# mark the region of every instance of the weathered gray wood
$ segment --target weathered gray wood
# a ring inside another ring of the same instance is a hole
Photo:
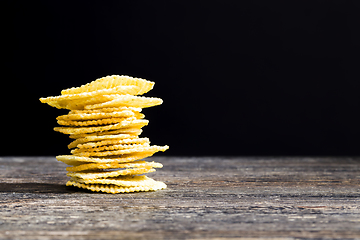
[[[2,157],[0,161],[0,239],[181,239],[216,238],[268,238],[291,239],[297,238],[360,239],[360,158],[291,158],[205,157],[199,158],[155,157],[151,160],[162,162],[165,167],[150,175],[155,179],[165,181],[169,189],[153,192],[115,195],[90,192],[64,186],[67,180],[65,169],[66,165],[58,161],[53,157]]]

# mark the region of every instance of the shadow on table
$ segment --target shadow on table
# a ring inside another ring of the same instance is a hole
[[[5,192],[26,193],[57,193],[55,194],[64,193],[70,193],[77,192],[72,188],[67,187],[63,184],[58,184],[38,183],[0,183],[0,192]]]

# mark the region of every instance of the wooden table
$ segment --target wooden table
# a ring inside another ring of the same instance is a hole
[[[270,157],[154,157],[151,159],[162,163],[165,167],[149,175],[157,180],[167,182],[168,188],[162,191],[127,194],[109,194],[95,193],[64,186],[68,178],[65,169],[66,165],[58,161],[53,157],[1,157],[0,162],[0,239],[202,239],[235,238],[252,239],[257,238],[278,239],[317,238],[360,239],[360,159],[340,157],[318,158],[290,157],[292,158]]]

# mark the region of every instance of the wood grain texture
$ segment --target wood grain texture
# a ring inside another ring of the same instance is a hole
[[[211,157],[152,157],[151,160],[160,162],[165,166],[156,172],[148,175],[167,184],[168,188],[162,191],[116,195],[90,192],[65,186],[67,179],[65,165],[52,157],[1,157],[0,162],[0,239],[215,239],[219,238],[260,239],[296,239],[300,238],[315,239],[360,239],[360,158],[302,158]]]

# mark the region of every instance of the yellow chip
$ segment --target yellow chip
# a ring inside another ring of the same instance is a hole
[[[151,90],[153,87],[155,83],[144,79],[139,78],[135,78],[127,76],[111,75],[112,76],[107,76],[96,80],[90,83],[77,87],[63,90],[60,94],[75,94],[85,92],[89,92],[94,91],[100,89],[106,89],[113,88],[119,86],[136,86],[139,88],[137,92],[132,95],[141,95]]]
[[[155,146],[145,146],[147,147],[139,146],[127,149],[117,150],[103,151],[99,152],[95,151],[82,152],[78,152],[72,153],[77,156],[94,157],[95,157],[116,156],[124,154],[138,153],[147,152],[153,152],[164,151],[168,149],[168,146],[159,146],[153,145]]]
[[[109,101],[91,105],[90,103],[83,108],[88,109],[96,109],[114,107],[125,106],[136,107],[145,108],[154,106],[162,104],[163,100],[159,98],[149,97],[143,97],[128,95],[118,95],[117,97]]]
[[[118,139],[131,139],[136,138],[136,135],[130,134],[117,134],[113,135],[106,135],[98,136],[96,135],[92,136],[88,136],[81,138],[79,138],[70,143],[68,146],[69,149],[74,148],[80,144],[82,144],[90,142],[98,142],[103,140]]]
[[[79,183],[90,184],[110,184],[118,186],[129,187],[137,187],[142,186],[142,187],[155,185],[156,181],[151,178],[148,177],[143,175],[135,175],[133,176],[121,176],[114,178],[99,179],[87,180],[82,179],[78,178],[71,178],[70,182],[71,181]]]
[[[148,124],[148,120],[139,119],[127,118],[130,120],[125,120],[119,123],[108,125],[103,126],[87,127],[55,127],[54,130],[65,134],[80,134],[89,133],[100,132],[125,128],[142,127]]]
[[[113,138],[115,139],[110,139],[94,142],[90,142],[82,144],[77,145],[78,148],[80,149],[85,148],[83,149],[90,148],[97,148],[106,145],[113,145],[132,144],[141,144],[148,143],[150,142],[148,138],[133,138],[123,139],[119,139]],[[103,151],[101,150],[96,150],[99,151]],[[115,135],[111,135],[109,136],[113,136]]]
[[[107,112],[87,113],[71,113],[64,115],[58,116],[56,119],[58,120],[66,121],[93,120],[100,119],[115,118],[134,117],[135,115],[134,111],[128,110],[122,110],[124,111],[112,112]]]
[[[126,120],[134,119],[137,117],[129,117],[125,118],[109,118],[93,120],[83,121],[75,121],[71,120],[69,121],[63,120],[59,120],[57,121],[59,125],[72,126],[88,126],[103,125],[107,125],[116,123],[120,123]]]
[[[146,152],[142,153],[136,153],[124,155],[116,157],[97,158],[87,157],[83,157],[72,155],[62,155],[56,156],[56,160],[63,162],[68,165],[75,166],[76,166],[88,163],[97,163],[101,164],[106,163],[121,163],[132,162],[138,160],[140,160],[151,156],[155,153],[153,152]]]
[[[129,169],[118,170],[114,171],[102,171],[94,172],[96,171],[86,172],[69,172],[68,171],[67,176],[76,178],[87,179],[87,180],[92,179],[115,177],[122,175],[129,175],[142,174],[146,173],[153,172],[156,170],[152,168],[132,168],[134,169],[129,168]]]
[[[73,150],[71,150],[71,153],[75,155],[82,154],[92,154],[93,152],[112,151],[128,150],[129,149],[144,147],[148,147],[150,146],[149,143],[144,143],[142,144],[126,144],[110,145],[93,148],[77,148]]]
[[[154,185],[142,187],[143,186],[133,187],[122,187],[114,185],[93,184],[86,184],[73,181],[68,181],[65,186],[72,186],[89,190],[98,192],[113,193],[111,194],[122,193],[127,193],[145,191],[156,191],[161,189],[165,189],[167,187],[165,183],[158,181]]]
[[[152,162],[140,161],[136,161],[138,162],[124,163],[119,163],[115,162],[111,163],[96,163],[84,164],[77,166],[71,167],[67,167],[66,170],[72,172],[76,172],[93,170],[98,169],[106,169],[127,168],[161,168],[164,166],[160,163]]]
[[[72,110],[68,113],[71,114],[83,114],[100,113],[106,113],[119,112],[123,111],[128,110],[135,112],[141,112],[142,110],[141,108],[129,107],[123,106],[119,106],[121,107],[111,108],[94,109],[78,110]]]
[[[142,129],[139,129],[143,126],[136,126],[134,127],[126,127],[114,130],[105,131],[92,133],[86,133],[74,134],[70,134],[69,138],[76,139],[90,137],[95,136],[99,136],[110,135],[115,134],[113,135],[120,134],[129,134],[135,136],[137,136],[141,134],[142,133]]]
[[[110,89],[101,89],[96,91],[90,92],[78,93],[80,94],[63,95],[52,97],[40,98],[40,102],[49,104],[51,106],[61,109],[61,108],[72,109],[82,109],[83,106],[90,104],[100,103],[124,94],[128,94],[132,95],[132,94],[136,93],[139,88],[135,86],[120,86]]]

